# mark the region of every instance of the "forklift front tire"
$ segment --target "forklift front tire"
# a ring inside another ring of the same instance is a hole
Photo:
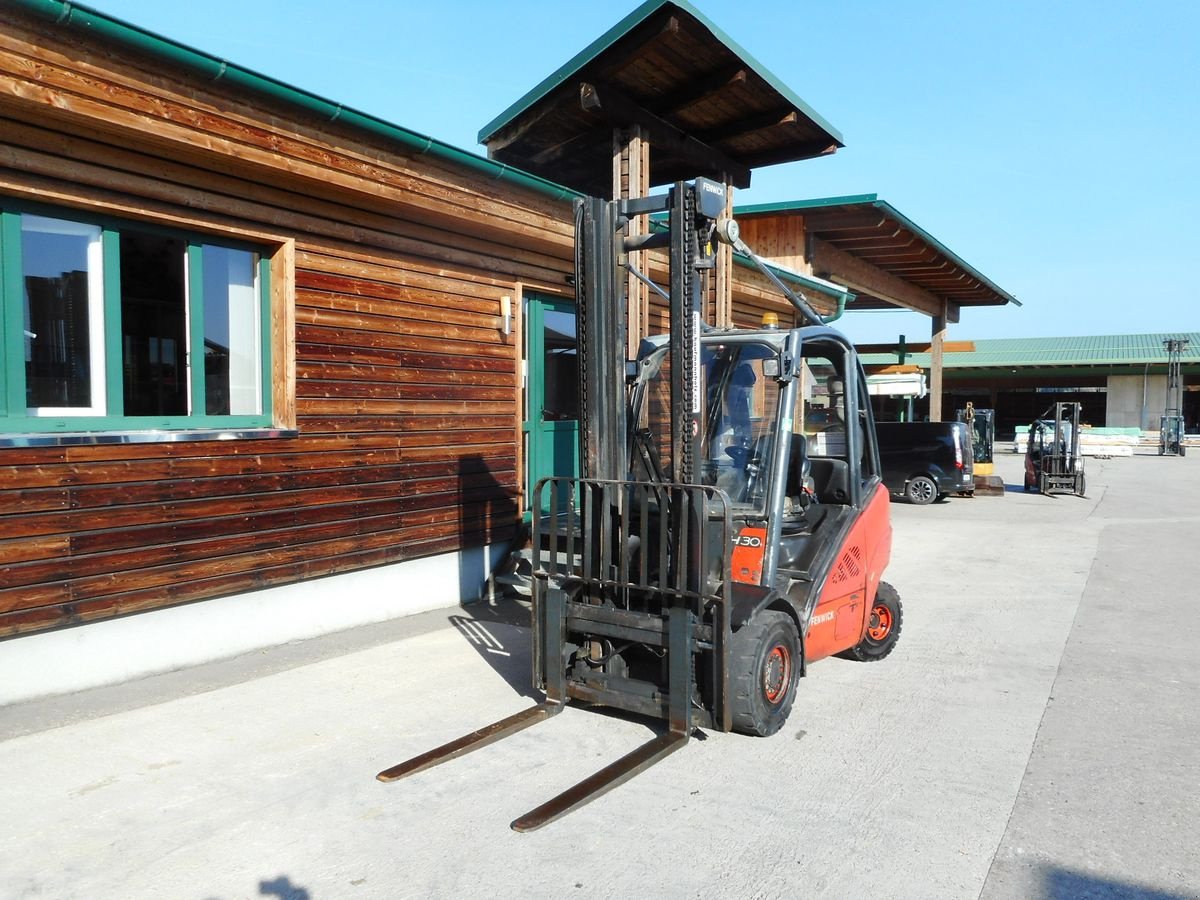
[[[797,630],[792,619],[786,613],[768,610],[760,613],[733,635],[731,650],[732,729],[744,734],[768,737],[778,731],[787,719],[794,701],[800,668],[800,648]]]
[[[882,660],[892,652],[900,635],[902,623],[902,606],[899,595],[893,586],[885,582],[880,582],[871,612],[867,632],[859,644],[839,655],[845,658],[866,662]]]

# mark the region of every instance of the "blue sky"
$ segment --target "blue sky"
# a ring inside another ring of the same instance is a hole
[[[701,11],[843,133],[847,147],[833,157],[758,170],[737,202],[756,203],[875,192],[1025,304],[1019,309],[968,311],[949,333],[955,339],[1200,330],[1200,297],[1195,280],[1200,237],[1200,4],[1191,0],[950,2],[747,0],[734,4],[695,0]],[[91,0],[90,5],[127,21],[440,140],[477,152],[477,130],[638,5],[445,0],[441,3],[207,0]],[[858,341],[928,338],[928,319],[910,314],[862,313],[845,317],[839,325]]]

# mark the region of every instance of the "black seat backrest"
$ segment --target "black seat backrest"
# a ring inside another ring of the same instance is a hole
[[[845,460],[825,457],[811,457],[811,463],[816,495],[820,503],[845,504],[850,503],[849,484],[849,466]]]
[[[806,440],[803,434],[794,433],[791,437],[791,444],[789,460],[789,467],[786,484],[786,495],[791,496],[799,496],[803,490],[802,479],[811,474],[811,461],[808,457]]]

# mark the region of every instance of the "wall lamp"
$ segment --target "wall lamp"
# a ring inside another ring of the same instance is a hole
[[[502,331],[505,336],[510,335],[512,330],[512,304],[510,295],[505,295],[500,298],[500,304],[502,324]]]

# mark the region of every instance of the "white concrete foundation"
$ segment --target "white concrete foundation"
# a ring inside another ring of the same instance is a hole
[[[506,546],[494,545],[250,592],[46,633],[13,638],[0,644],[0,706],[40,697],[62,694],[201,664],[255,650],[478,599]]]

